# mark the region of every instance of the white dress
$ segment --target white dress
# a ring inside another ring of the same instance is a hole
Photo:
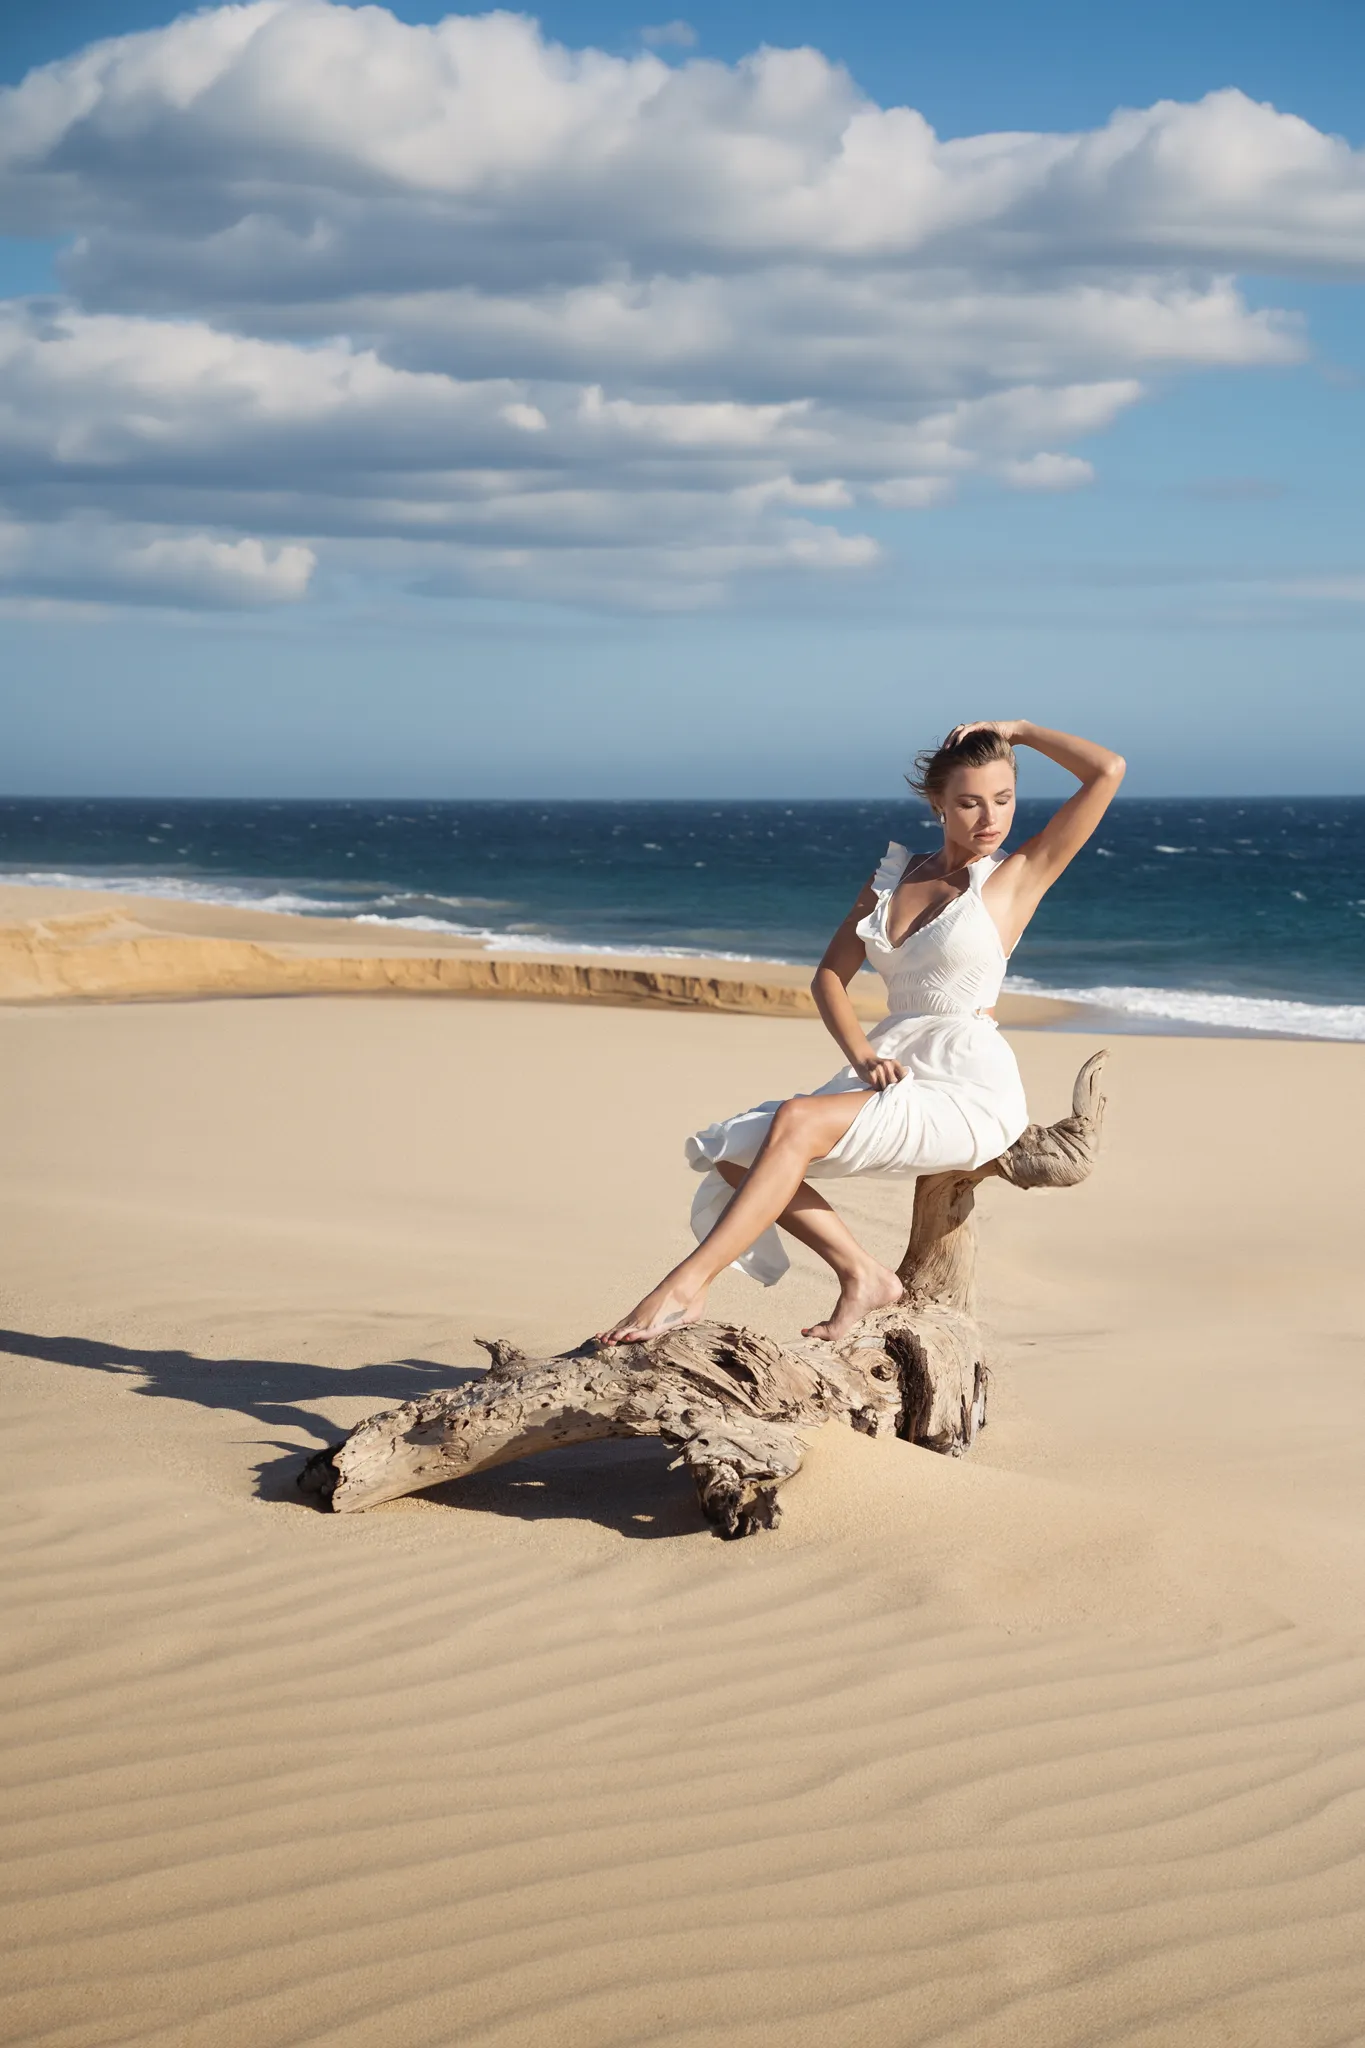
[[[904,1177],[982,1165],[1014,1143],[1029,1120],[1017,1062],[989,1012],[998,998],[1008,962],[1004,947],[980,891],[1001,860],[987,856],[967,866],[968,887],[943,910],[893,947],[887,934],[888,907],[911,859],[907,849],[893,841],[874,877],[875,907],[857,926],[870,963],[886,981],[890,1014],[867,1034],[877,1055],[896,1060],[907,1070],[905,1078],[871,1097],[832,1151],[809,1165],[808,1179],[868,1174]],[[734,1192],[715,1169],[717,1162],[751,1165],[781,1103],[771,1100],[696,1133],[685,1142],[688,1163],[705,1176],[692,1206],[692,1227],[699,1240],[715,1225]],[[767,1286],[782,1278],[790,1263],[774,1225],[735,1264]],[[814,1093],[822,1095],[864,1090],[866,1081],[849,1064]]]

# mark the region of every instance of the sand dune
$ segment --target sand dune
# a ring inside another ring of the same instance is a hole
[[[811,1018],[810,970],[779,962],[565,955],[546,951],[497,951],[460,934],[425,931],[129,895],[0,884],[0,1001],[383,993],[569,1001]],[[1075,1014],[1076,1006],[1045,998],[1010,995],[1000,1014],[1014,1025],[1055,1023]],[[868,972],[852,986],[855,1010],[867,1019],[885,1016],[884,985]]]
[[[475,1333],[558,1347],[630,1297],[686,1239],[680,1131],[759,1095],[812,1084],[831,1064],[819,1030],[799,1021],[577,1006],[316,1000],[0,1008],[5,1247],[5,1959],[0,1964],[0,2039],[72,2048],[111,2043],[632,2048],[641,2043],[778,2048],[1082,2048],[1320,2048],[1365,2037],[1365,1542],[1357,1499],[1365,1423],[1356,1167],[1365,1125],[1365,1050],[1352,1046],[1129,1039],[1115,1052],[1108,1152],[1094,1181],[1069,1195],[986,1192],[983,1265],[1003,1354],[988,1432],[961,1463],[832,1430],[818,1438],[775,1535],[726,1546],[698,1527],[687,1484],[651,1446],[606,1447],[527,1463],[353,1519],[316,1516],[290,1495],[300,1452],[365,1413],[473,1367]],[[771,1295],[727,1274],[716,1307],[780,1333],[806,1320],[828,1291],[805,1257]],[[1036,1115],[1058,1114],[1089,1038],[1026,1033],[1017,1042]],[[909,1191],[863,1184],[844,1203],[871,1241],[896,1248]]]

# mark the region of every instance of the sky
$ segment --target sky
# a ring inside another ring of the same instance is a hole
[[[32,794],[865,796],[891,794],[911,753],[963,717],[1032,717],[1121,747],[1134,794],[1365,792],[1365,520],[1365,8],[1356,0],[1103,8],[1054,0],[696,6],[678,18],[560,0],[536,16],[260,0],[181,15],[150,0],[7,1],[0,46],[0,790]]]

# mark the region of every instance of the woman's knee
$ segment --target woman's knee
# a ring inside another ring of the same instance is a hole
[[[781,1104],[773,1119],[770,1142],[785,1149],[803,1153],[808,1161],[824,1158],[841,1139],[868,1097],[866,1093],[845,1093],[796,1097]]]
[[[771,1134],[774,1141],[804,1143],[811,1135],[819,1119],[819,1112],[823,1106],[810,1097],[797,1096],[781,1103],[774,1115]]]

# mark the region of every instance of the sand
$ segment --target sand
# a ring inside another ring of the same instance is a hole
[[[1365,2039],[1365,1434],[1358,1164],[1365,1141],[1365,1047],[1193,1039],[1119,1040],[1105,1158],[1075,1192],[984,1191],[983,1269],[1001,1356],[989,1430],[965,1461],[826,1430],[771,1535],[726,1545],[699,1526],[687,1483],[652,1446],[560,1454],[353,1518],[317,1515],[290,1496],[301,1453],[364,1414],[474,1368],[476,1333],[557,1349],[627,1303],[688,1240],[680,1135],[702,1119],[822,1078],[833,1063],[819,1026],[793,1019],[565,1004],[392,998],[0,1006],[5,1454],[2,2040],[74,2048],[125,2042],[180,2048],[467,2048],[941,2048],[1318,2048]],[[766,1294],[726,1274],[716,1308],[781,1334],[829,1302],[821,1274],[800,1251],[789,1283]],[[1057,1116],[1093,1037],[1026,1031],[1015,1038],[1036,1115]],[[839,1198],[876,1247],[899,1250],[909,1188],[864,1183]]]
[[[255,910],[101,891],[0,883],[0,1002],[174,998],[232,995],[376,993],[573,1001],[809,1018],[817,1014],[809,989],[812,969],[781,962],[673,956],[572,954],[545,948],[494,947],[468,935]],[[1032,1027],[1064,1023],[1080,1014],[1080,1005],[1011,992],[998,1010],[1003,1022]],[[870,971],[859,974],[850,991],[857,1014],[870,1021],[886,1015],[883,983]]]

